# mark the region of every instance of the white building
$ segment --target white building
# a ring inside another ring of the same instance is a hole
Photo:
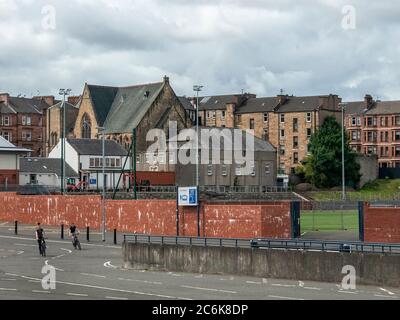
[[[90,139],[67,139],[66,144],[66,161],[74,171],[78,172],[79,176],[80,186],[86,189],[97,190],[101,190],[103,185],[103,178],[102,171],[103,167],[102,148],[102,140]],[[113,190],[116,186],[126,159],[128,155],[126,150],[121,147],[117,142],[110,140],[105,140],[105,182],[108,190]],[[61,142],[59,142],[55,148],[49,153],[49,158],[61,159]],[[125,168],[126,171],[130,169],[130,162],[128,158]],[[119,187],[122,188],[123,176],[122,178]]]
[[[23,186],[24,185],[35,185],[46,186],[50,187],[61,188],[61,178],[62,164],[60,159],[38,158],[33,158],[29,157],[27,158],[21,158],[20,163],[19,184]],[[74,185],[79,178],[78,173],[71,168],[67,163],[65,167],[66,174],[65,174],[67,181]]]
[[[19,181],[19,171],[20,169],[19,158],[26,155],[31,152],[31,150],[17,147],[5,139],[0,135],[0,186],[17,185]]]

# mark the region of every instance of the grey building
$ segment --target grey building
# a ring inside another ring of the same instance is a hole
[[[219,144],[210,143],[208,150],[210,159],[208,163],[201,162],[199,169],[199,180],[200,186],[216,186],[220,187],[243,186],[276,186],[277,177],[276,150],[269,141],[264,140],[254,137],[254,162],[250,163],[251,169],[251,174],[243,173],[243,166],[235,164],[235,160],[230,164],[224,164],[225,152],[234,153],[234,146],[232,143],[233,129],[221,128],[213,128],[213,130],[217,130],[222,138]],[[192,186],[196,185],[196,164],[182,164],[178,161],[175,171],[176,175],[176,183],[180,186]],[[220,152],[220,160],[219,164],[213,164],[211,160],[211,155]],[[202,155],[205,151],[205,146],[199,147],[199,156],[202,160]],[[246,143],[245,136],[243,136],[242,143],[242,150],[246,150]],[[178,141],[178,146],[182,147],[183,143],[187,145],[187,141]],[[246,153],[251,151],[242,151]],[[227,132],[231,132],[230,136]]]

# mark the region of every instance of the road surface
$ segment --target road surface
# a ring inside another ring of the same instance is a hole
[[[201,300],[236,299],[263,300],[304,300],[327,299],[331,300],[354,299],[367,299],[400,300],[400,289],[360,286],[355,290],[341,290],[339,284],[268,279],[225,275],[209,275],[125,270],[121,267],[122,263],[121,246],[97,241],[89,243],[82,239],[83,251],[74,250],[70,241],[61,241],[57,230],[48,230],[47,258],[39,257],[37,243],[33,238],[33,227],[22,226],[17,236],[13,234],[13,225],[0,222],[0,299],[57,300],[73,299],[78,300],[133,300],[148,299],[152,300],[163,299]],[[42,285],[42,267],[48,264],[56,268],[56,290],[44,289]]]

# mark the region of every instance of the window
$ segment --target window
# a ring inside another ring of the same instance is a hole
[[[237,122],[239,122],[240,124],[241,120],[241,115],[237,115]]]
[[[280,123],[285,123],[285,114],[280,114]]]
[[[285,154],[285,145],[280,145],[280,155],[284,156]]]
[[[395,156],[398,157],[400,156],[400,146],[396,146],[395,149]]]
[[[352,117],[351,121],[351,125],[354,126],[358,125],[357,124],[357,118],[356,117]]]
[[[299,157],[297,152],[294,152],[293,155],[293,162],[294,164],[298,164],[299,160]]]
[[[116,167],[121,167],[121,159],[117,158],[115,161],[116,165]]]
[[[395,134],[395,141],[400,141],[400,131],[396,131]]]
[[[22,134],[22,140],[25,141],[31,141],[32,139],[32,135],[30,131],[23,131]]]
[[[237,176],[241,176],[241,166],[239,165],[240,166],[236,166],[235,171],[235,175]]]
[[[282,129],[280,131],[280,138],[283,139],[285,138],[285,131],[286,130]]]
[[[253,130],[254,130],[255,126],[255,124],[254,119],[250,119],[250,129]]]
[[[267,164],[265,167],[265,174],[268,175],[271,173],[271,168],[270,164]]]
[[[99,158],[95,158],[95,162],[94,167],[100,167],[100,159]]]
[[[381,127],[386,127],[388,124],[388,118],[386,117],[381,117]]]
[[[221,168],[221,172],[222,176],[227,176],[227,165],[222,165]]]
[[[396,126],[400,126],[400,117],[398,116],[395,117],[395,122]]]
[[[357,117],[357,126],[361,126],[361,117]]]
[[[10,142],[12,142],[12,133],[10,132],[4,131],[2,134],[3,138]]]
[[[94,158],[90,158],[90,167],[93,167],[91,168],[95,167],[95,159]]]
[[[372,117],[368,117],[367,120],[367,126],[372,127],[377,125],[377,119]]]
[[[11,118],[8,116],[3,116],[2,119],[2,125],[7,126],[11,126]]]
[[[31,125],[31,117],[27,116],[22,116],[22,125],[29,126]]]
[[[105,165],[106,167],[110,167],[110,158],[106,158],[105,161],[106,162]]]
[[[91,121],[88,115],[85,113],[82,119],[81,124],[81,138],[86,139],[91,139]]]
[[[210,119],[211,115],[210,117],[210,112],[207,112],[207,118]]]
[[[265,123],[269,121],[269,114],[268,113],[264,113],[263,118]]]
[[[298,132],[298,120],[299,119],[295,118],[293,120],[293,132]]]
[[[309,139],[312,135],[312,129],[311,128],[307,128],[307,136]]]
[[[251,176],[255,177],[256,176],[256,172],[255,165],[252,165],[251,168]]]
[[[293,148],[296,149],[297,149],[299,144],[299,140],[297,136],[294,136],[293,139]]]
[[[312,120],[312,112],[311,114],[310,112],[306,114],[306,122],[310,123]]]
[[[221,120],[225,120],[226,114],[225,110],[224,112],[223,110],[221,113]]]
[[[212,176],[213,174],[213,165],[208,165],[207,168],[207,172],[208,176]]]
[[[263,134],[263,139],[267,141],[269,140],[269,133],[268,129],[264,129]]]

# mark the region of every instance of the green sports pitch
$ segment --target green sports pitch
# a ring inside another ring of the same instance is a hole
[[[356,210],[352,211],[301,211],[301,232],[314,231],[330,231],[353,230],[359,230],[358,211]]]

